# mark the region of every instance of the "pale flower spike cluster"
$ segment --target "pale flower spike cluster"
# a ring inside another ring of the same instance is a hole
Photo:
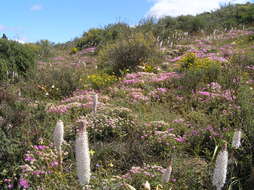
[[[93,97],[93,112],[96,113],[97,112],[98,102],[98,96],[96,93]]]
[[[149,182],[147,180],[143,185],[144,190],[151,190],[151,187]]]
[[[75,152],[77,168],[77,173],[79,181],[82,186],[89,184],[90,179],[91,175],[90,166],[89,144],[88,143],[88,135],[86,130],[85,121],[81,121],[80,123],[80,127],[76,137],[75,146]]]
[[[76,136],[75,147],[75,152],[77,168],[77,173],[79,181],[82,186],[88,185],[91,177],[90,160],[88,136],[86,129],[86,120],[79,120],[78,122],[79,126],[78,131]],[[226,180],[228,163],[228,158],[227,143],[224,143],[222,150],[218,154],[216,160],[212,181],[213,186],[215,186],[217,190],[221,190],[225,184]],[[59,119],[54,130],[53,137],[54,145],[59,152],[61,158],[61,147],[63,143],[64,139],[64,126],[63,122]],[[236,149],[240,148],[242,134],[241,130],[237,129],[234,133],[232,141],[232,147]],[[168,183],[170,179],[172,171],[172,159],[170,159],[169,164],[166,170],[163,174],[161,180],[163,184]],[[98,104],[98,96],[96,93],[94,96],[93,112],[96,113]],[[146,181],[143,185],[144,190],[151,190],[150,182]],[[125,182],[124,186],[128,189],[134,190],[135,188]]]
[[[171,176],[172,170],[172,159],[171,161],[170,159],[169,164],[166,170],[162,176],[162,183],[164,183],[164,184],[169,182]]]
[[[54,145],[58,151],[61,151],[61,146],[64,140],[64,126],[63,121],[59,120],[58,122],[57,120],[57,123],[53,133],[53,137]]]
[[[88,135],[86,129],[86,123],[84,120],[80,120],[79,123],[79,129],[76,137],[75,146],[75,151],[77,166],[77,173],[79,181],[82,186],[89,184],[91,174],[90,167],[90,157],[89,152]],[[63,123],[60,119],[57,123],[53,133],[53,137],[54,145],[58,151],[59,153],[60,165],[62,161],[62,151],[61,147],[63,143],[64,139],[64,125]]]
[[[242,133],[240,129],[237,129],[234,133],[232,141],[232,146],[233,148],[238,149],[240,147],[241,143],[241,139]]]
[[[218,189],[216,190],[221,190],[223,187],[226,181],[227,170],[228,162],[228,157],[227,144],[225,143],[221,151],[218,153],[215,165],[215,167],[213,175],[212,184]]]
[[[62,147],[61,147],[64,141],[64,126],[63,121],[59,120],[58,120],[55,128],[53,133],[53,137],[54,145],[56,148],[58,152],[59,165],[61,172],[62,170]]]

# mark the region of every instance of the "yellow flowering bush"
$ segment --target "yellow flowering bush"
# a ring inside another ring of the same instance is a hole
[[[183,63],[181,67],[182,70],[193,70],[206,69],[210,67],[212,65],[216,65],[220,63],[217,61],[211,60],[208,58],[199,58],[195,53],[189,52],[191,53],[188,53],[179,61]]]
[[[118,80],[118,78],[114,75],[110,75],[105,73],[101,73],[99,74],[92,74],[87,77],[88,78],[88,82],[91,86],[93,88],[98,89],[106,87],[112,84]]]
[[[78,50],[77,48],[72,48],[70,54],[76,54]]]

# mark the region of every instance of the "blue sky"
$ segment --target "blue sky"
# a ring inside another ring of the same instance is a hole
[[[34,42],[44,38],[54,42],[65,42],[81,35],[85,31],[93,27],[102,27],[108,24],[122,21],[132,25],[137,24],[140,19],[149,16],[162,17],[166,15],[177,16],[181,14],[196,14],[205,11],[218,8],[221,3],[233,2],[240,3],[244,3],[248,0],[2,0],[0,8],[0,35],[5,32],[9,38],[16,39],[27,42]],[[190,1],[193,3],[186,3]]]

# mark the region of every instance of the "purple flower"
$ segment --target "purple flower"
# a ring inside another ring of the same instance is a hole
[[[46,148],[47,148],[47,146],[41,145],[34,145],[34,148],[37,150],[42,150]]]
[[[23,178],[22,177],[19,181],[19,185],[24,188],[24,189],[29,188],[30,185],[29,184],[27,180]]]

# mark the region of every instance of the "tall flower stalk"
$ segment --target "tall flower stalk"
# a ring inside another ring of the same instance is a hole
[[[98,102],[98,96],[96,93],[93,97],[93,112],[96,113],[97,112]]]
[[[62,170],[62,144],[64,140],[64,126],[63,121],[59,120],[58,120],[53,133],[53,137],[54,145],[56,148],[58,152],[59,165],[61,172]]]
[[[237,129],[234,133],[232,141],[232,146],[233,148],[238,149],[240,147],[241,143],[241,139],[242,133],[240,129]]]
[[[89,149],[88,138],[88,134],[86,130],[86,121],[80,121],[79,124],[80,125],[77,132],[75,144],[75,150],[77,169],[77,173],[79,181],[79,183],[83,186],[89,184],[91,174],[90,167],[90,160]]]
[[[212,184],[218,189],[216,190],[221,190],[223,187],[226,181],[227,170],[228,162],[228,156],[227,145],[226,142],[223,146],[222,150],[218,153],[216,160],[215,167],[213,175]]]
[[[164,183],[164,184],[169,182],[171,176],[172,170],[172,159],[170,159],[169,162],[169,164],[165,172],[163,173],[162,178],[162,183]]]
[[[143,185],[144,190],[151,190],[151,187],[149,182],[147,180]]]

